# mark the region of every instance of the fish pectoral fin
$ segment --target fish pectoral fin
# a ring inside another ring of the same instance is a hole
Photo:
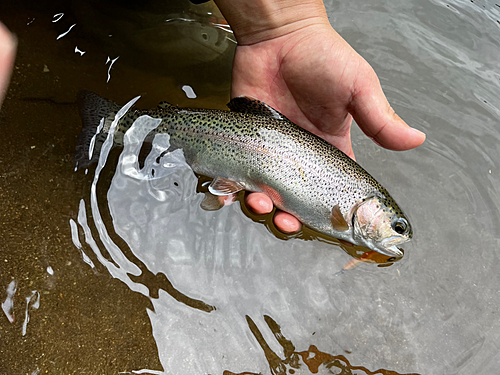
[[[287,118],[276,110],[262,101],[246,96],[241,96],[232,99],[227,105],[231,111],[245,113],[254,114],[271,117],[276,119],[283,120]]]
[[[219,198],[219,197],[212,194],[208,192],[206,192],[203,200],[200,205],[201,208],[206,211],[214,211],[218,210],[224,206],[224,205]]]
[[[341,212],[338,204],[333,207],[330,218],[331,223],[334,229],[340,231],[345,231],[349,229],[349,226]]]
[[[200,205],[201,208],[206,211],[215,211],[220,209],[225,206],[232,204],[236,199],[236,194],[232,194],[224,196],[218,196],[214,195],[209,192],[204,192],[205,196],[203,200]]]
[[[242,183],[234,181],[220,177],[216,177],[211,183],[208,188],[210,193],[216,196],[221,196],[233,194],[245,189],[244,185]]]

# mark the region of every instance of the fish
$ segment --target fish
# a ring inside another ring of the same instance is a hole
[[[149,136],[167,133],[170,137],[170,151],[182,148],[185,159],[195,173],[213,178],[207,190],[216,197],[228,197],[241,191],[262,192],[269,196],[277,208],[291,214],[308,227],[325,235],[367,248],[384,255],[400,257],[404,253],[397,247],[413,238],[413,231],[408,219],[387,190],[356,162],[336,147],[292,122],[272,107],[256,99],[245,96],[233,98],[228,104],[229,110],[183,108],[161,101],[157,109],[147,110],[132,108],[118,121],[114,136],[114,145],[123,145],[123,135],[139,117],[145,115],[162,120]],[[121,106],[89,91],[82,91],[77,95],[83,124],[75,152],[75,161],[78,169],[87,168],[98,159],[100,149]]]

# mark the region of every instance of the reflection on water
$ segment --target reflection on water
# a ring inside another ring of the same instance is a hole
[[[262,349],[269,364],[270,368],[272,374],[282,375],[287,374],[323,374],[368,375],[372,374],[389,375],[398,375],[394,371],[380,370],[373,372],[361,366],[352,366],[344,355],[333,356],[320,351],[313,345],[309,346],[307,351],[297,352],[293,343],[284,336],[281,331],[281,327],[269,316],[265,315],[264,320],[271,331],[275,339],[279,344],[283,353],[284,359],[280,358],[270,347],[266,342],[262,334],[254,322],[250,317],[246,317],[247,322],[252,333]],[[224,371],[224,375],[237,375],[228,371]],[[247,374],[257,375],[258,374],[246,373]]]
[[[223,108],[228,98],[231,57],[234,50],[232,35],[213,8],[192,7],[187,1],[149,2],[0,2],[0,17],[19,37],[19,53],[10,89],[0,115],[2,130],[0,164],[0,304],[0,373],[202,373],[225,374],[290,373],[387,374],[399,373],[446,374],[495,374],[500,366],[498,343],[500,339],[499,209],[500,107],[500,7],[491,2],[462,0],[451,3],[439,0],[356,2],[330,0],[325,2],[333,25],[374,67],[394,109],[410,124],[427,132],[428,141],[418,150],[398,154],[381,149],[354,128],[353,141],[358,160],[404,201],[417,234],[402,259],[387,267],[367,265],[351,268],[351,257],[336,244],[313,240],[315,235],[305,231],[298,236],[277,237],[269,218],[250,217],[241,200],[214,213],[199,209],[204,193],[192,171],[182,164],[182,155],[168,153],[157,160],[169,141],[158,136],[141,169],[137,164],[142,133],[134,131],[126,149],[111,149],[102,163],[87,173],[74,173],[71,161],[80,124],[74,99],[79,89],[89,89],[121,102],[141,94],[140,107],[151,108],[164,99],[183,106]],[[189,99],[181,87],[191,86],[197,99]]]
[[[199,7],[193,5],[186,1],[178,1],[167,4],[157,1],[146,7],[142,4],[130,2],[73,1],[72,6],[73,13],[77,22],[95,38],[120,54],[127,54],[140,52],[156,56],[149,64],[164,64],[164,70],[176,66],[190,66],[215,60],[224,54],[235,42],[230,29],[216,7],[207,5]],[[118,43],[113,42],[117,39]]]

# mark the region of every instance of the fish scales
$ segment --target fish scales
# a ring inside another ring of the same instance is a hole
[[[176,148],[182,148],[187,161],[195,172],[212,177],[223,177],[245,183],[248,190],[255,191],[266,191],[268,187],[280,192],[284,199],[289,205],[284,208],[282,202],[275,202],[279,208],[284,209],[302,219],[316,220],[318,206],[329,212],[338,203],[343,215],[359,200],[377,192],[387,195],[385,189],[356,163],[335,147],[299,127],[287,120],[280,120],[264,116],[251,116],[247,114],[224,111],[182,111],[157,114],[164,119],[158,131],[171,134],[171,144]],[[308,206],[313,208],[310,216],[304,212]]]
[[[120,144],[126,131],[139,116],[146,115],[163,120],[153,133],[166,133],[170,135],[171,150],[181,148],[188,163],[196,173],[214,178],[222,178],[240,183],[246,190],[263,192],[269,195],[277,207],[297,217],[301,222],[322,233],[356,243],[355,228],[355,209],[373,196],[378,199],[368,211],[391,217],[390,226],[394,226],[394,220],[405,216],[387,191],[357,163],[331,144],[299,127],[277,112],[263,103],[246,98],[247,103],[257,108],[241,108],[237,111],[180,108],[166,104],[155,110],[130,110],[119,120],[115,142]],[[332,227],[332,209],[337,206],[349,230],[347,231]],[[104,138],[116,113],[116,107],[107,116],[100,140]],[[362,224],[368,229],[373,218]],[[370,245],[371,241],[364,241],[364,245]],[[411,228],[406,235],[411,238]]]

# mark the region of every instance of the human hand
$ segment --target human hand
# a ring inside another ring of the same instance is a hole
[[[351,142],[350,131],[353,118],[367,136],[383,147],[394,150],[407,150],[418,146],[426,139],[424,134],[410,127],[396,114],[389,104],[381,88],[378,78],[369,64],[358,54],[328,25],[321,23],[283,36],[254,44],[237,46],[233,68],[232,96],[251,96],[265,102],[285,115],[293,122],[330,142],[349,156],[354,158]],[[246,203],[258,214],[270,213],[273,207],[272,200],[262,193],[252,193],[247,196]],[[301,226],[299,221],[291,215],[283,212],[278,212],[274,219],[276,227],[284,232],[297,232]]]
[[[16,45],[16,41],[12,34],[8,30],[0,21],[0,108],[3,101],[7,88],[11,73],[15,55]]]
[[[250,2],[243,0],[216,0],[217,4],[233,29],[238,42],[233,63],[232,96],[251,96],[266,103],[282,113],[293,122],[331,143],[349,156],[354,158],[351,142],[350,131],[353,118],[367,136],[383,147],[394,150],[409,150],[425,142],[425,134],[411,128],[397,116],[385,97],[376,74],[369,64],[331,27],[322,0],[257,0]],[[246,203],[258,214],[270,213],[274,207],[272,201],[261,192],[247,195]],[[274,217],[276,227],[284,232],[294,232],[300,229],[301,223],[290,214],[279,212]]]

